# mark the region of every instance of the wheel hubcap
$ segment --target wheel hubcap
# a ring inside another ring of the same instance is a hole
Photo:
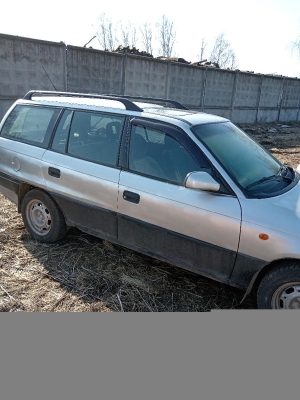
[[[26,212],[27,216],[27,220],[31,227],[37,234],[42,235],[46,235],[50,231],[51,227],[51,216],[50,212],[43,202],[37,200],[32,200],[27,206]]]
[[[300,283],[298,282],[292,282],[284,285],[283,285],[274,292],[272,299],[272,308],[279,309],[300,309]]]

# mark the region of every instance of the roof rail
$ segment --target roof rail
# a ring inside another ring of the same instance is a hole
[[[116,96],[120,98],[124,98],[132,100],[141,101],[159,102],[168,103],[173,105],[178,109],[189,110],[187,107],[178,102],[174,100],[158,98],[144,97],[135,96],[117,95],[112,95],[110,94],[106,96],[112,96],[110,97]]]
[[[32,90],[28,92],[27,92],[23,99],[28,100],[32,100],[32,97],[36,95],[39,96],[61,96],[70,97],[91,98],[102,99],[118,101],[124,105],[126,109],[126,110],[133,111],[142,112],[143,110],[131,101],[126,99],[121,96],[115,95],[106,95],[88,94],[78,93],[66,92],[48,91],[36,90]]]

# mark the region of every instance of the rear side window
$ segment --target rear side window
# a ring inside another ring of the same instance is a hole
[[[1,131],[1,136],[22,142],[35,145],[39,147],[46,147],[48,146],[52,131],[60,111],[58,108],[33,106],[19,106],[21,105],[15,107],[6,120]]]
[[[79,111],[65,111],[55,134],[52,146],[53,150],[67,153],[71,155],[88,161],[111,166],[116,166],[118,157],[122,127],[125,118],[117,115]]]

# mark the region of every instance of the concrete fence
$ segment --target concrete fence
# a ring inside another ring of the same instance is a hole
[[[279,121],[283,122],[300,121],[300,79],[200,67],[138,56],[121,54],[70,46],[64,44],[0,34],[0,114],[1,118],[13,102],[24,95],[28,90],[35,89],[106,94],[116,94],[155,97],[177,100],[190,108],[223,116],[237,123],[247,123]]]

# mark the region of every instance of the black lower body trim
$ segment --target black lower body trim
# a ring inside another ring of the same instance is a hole
[[[16,179],[12,178],[12,177],[1,172],[0,173],[0,187],[2,187],[13,192],[13,193],[18,194],[19,188],[19,187],[22,182]]]
[[[263,260],[259,259],[239,253],[237,257],[235,265],[229,281],[229,284],[232,286],[238,287],[242,289],[247,289],[250,283],[252,278],[257,271],[261,270],[264,266],[268,264],[268,262]]]
[[[19,203],[20,188],[22,184],[22,181],[17,180],[10,176],[0,172],[0,192],[11,201],[17,204]]]
[[[235,251],[228,250],[208,243],[173,232],[167,230],[156,226],[133,219],[123,215],[118,215],[118,242],[128,247],[161,260],[166,261],[177,266],[222,282],[227,283],[233,267],[236,255]]]
[[[117,213],[115,212],[98,207],[59,195],[55,193],[50,193],[61,209],[65,217],[67,225],[76,227],[85,232],[107,240],[113,240],[117,238]]]

